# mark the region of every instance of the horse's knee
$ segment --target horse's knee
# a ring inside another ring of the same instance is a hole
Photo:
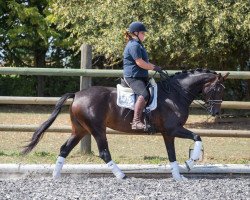
[[[202,141],[200,136],[199,135],[195,135],[194,137],[194,141]]]
[[[110,152],[106,149],[103,150],[99,152],[99,157],[104,160],[105,163],[107,163],[111,161],[111,157]]]

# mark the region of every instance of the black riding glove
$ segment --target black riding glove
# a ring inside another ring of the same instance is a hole
[[[153,70],[160,73],[161,71],[162,73],[162,68],[159,66],[154,66],[154,69]]]

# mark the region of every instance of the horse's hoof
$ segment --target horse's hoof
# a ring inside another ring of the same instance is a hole
[[[126,175],[121,179],[124,180],[128,179],[128,177]]]
[[[117,177],[116,176],[117,180],[122,181],[127,179],[128,178],[125,174],[123,177]]]
[[[186,167],[189,173],[190,169],[191,170],[188,164],[187,163],[186,161],[185,163]]]
[[[182,175],[181,174],[182,181],[188,181],[188,178],[187,178]]]
[[[190,159],[186,161],[185,164],[188,171],[190,171],[194,166],[194,161]]]
[[[183,181],[187,181],[188,179],[182,175],[174,177],[173,176],[174,181],[179,182]]]
[[[57,180],[61,178],[61,174],[56,172],[53,172],[52,176],[54,180]]]
[[[119,180],[124,180],[128,177],[123,173],[119,173],[121,174],[115,174],[116,178]]]

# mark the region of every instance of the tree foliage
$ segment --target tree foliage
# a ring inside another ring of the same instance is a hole
[[[83,43],[92,44],[94,52],[94,63],[102,65],[103,61],[109,66],[121,67],[121,63],[123,50],[125,45],[123,35],[129,25],[133,21],[142,21],[147,27],[149,31],[145,41],[145,45],[149,53],[152,62],[162,66],[166,69],[178,69],[200,67],[205,67],[218,70],[249,70],[250,62],[250,0],[223,0],[219,1],[213,0],[169,0],[165,1],[159,0],[146,0],[142,1],[128,0],[32,0],[0,0],[0,62],[4,62],[4,66],[58,67],[62,66],[73,67],[79,67],[80,58],[75,56]],[[60,94],[61,90],[71,86],[65,84],[73,81],[75,90],[77,80],[66,79],[59,85],[54,78],[45,77],[46,84],[44,90],[46,95]],[[19,77],[21,81],[16,81],[15,87],[9,86],[14,77],[2,77],[0,81],[1,88],[17,89],[16,94],[21,95],[20,83],[25,82],[31,85],[26,89],[30,91],[38,87],[37,83],[33,77],[25,79]],[[232,85],[239,87],[240,83],[232,83]],[[61,86],[59,90],[56,89],[55,85]]]
[[[22,66],[35,66],[35,58],[36,54],[41,54],[42,52],[46,54],[45,57],[52,57],[55,55],[62,54],[62,58],[65,54],[62,49],[66,50],[71,45],[71,41],[63,40],[66,36],[65,31],[59,31],[54,24],[49,3],[51,1],[45,0],[0,0],[0,43],[1,59],[5,61],[7,65]]]
[[[46,51],[48,47],[48,39],[49,35],[53,34],[47,25],[45,18],[45,15],[47,3],[46,1],[40,1],[39,3],[32,1],[19,1],[9,0],[5,1],[1,0],[0,4],[1,6],[1,15],[0,22],[1,26],[0,33],[2,37],[0,41],[1,43],[2,59],[6,61],[6,65],[11,65],[16,64],[20,66],[30,66],[34,65],[34,58],[30,55],[34,55],[34,51]]]
[[[0,61],[4,63],[4,66],[23,67],[21,66],[30,67],[62,67],[65,62],[65,58],[67,58],[67,67],[72,67],[72,63],[76,63],[74,59],[74,52],[68,48],[71,44],[71,40],[63,40],[68,34],[64,31],[59,31],[54,24],[49,3],[51,1],[45,0],[0,0]],[[37,83],[34,89],[37,88],[38,96],[43,96],[47,86],[45,84],[46,78],[39,76]]]
[[[123,34],[128,26],[133,21],[142,21],[147,27],[149,31],[146,39],[145,44],[152,61],[169,68],[202,67],[208,67],[222,70],[231,69],[235,70],[239,66],[244,68],[249,59],[250,49],[250,4],[248,0],[224,0],[220,1],[210,0],[170,0],[166,1],[156,0],[135,1],[131,0],[86,0],[82,1],[72,0],[54,0],[53,7],[54,19],[57,23],[59,28],[70,33],[70,38],[75,38],[74,48],[78,49],[82,43],[88,43],[93,45],[95,55],[105,55],[106,59],[111,60],[113,63],[122,59],[122,53],[124,46]]]

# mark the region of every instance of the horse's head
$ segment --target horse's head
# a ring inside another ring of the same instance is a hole
[[[207,104],[207,108],[209,112],[212,116],[219,115],[221,110],[221,105],[223,97],[225,87],[223,84],[223,83],[229,74],[229,73],[223,76],[219,73],[220,74],[216,75],[215,79],[213,79],[209,82],[205,84],[203,88],[202,93],[204,97],[205,103]]]

